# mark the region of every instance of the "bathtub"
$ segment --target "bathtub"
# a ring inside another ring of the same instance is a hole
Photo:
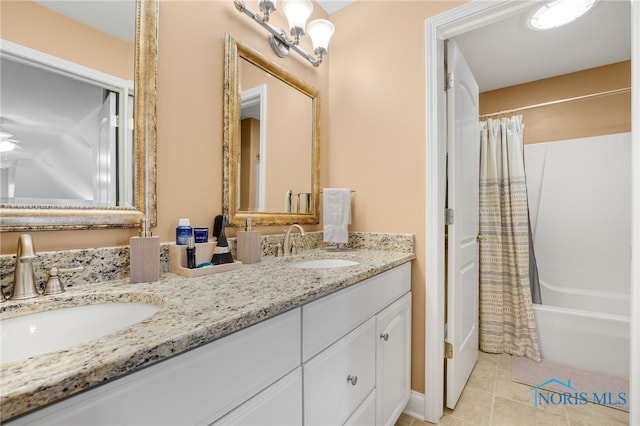
[[[545,305],[534,305],[534,312],[538,329],[539,341],[543,359],[554,362],[588,370],[598,371],[618,376],[629,377],[630,349],[630,316],[609,314]]]
[[[629,376],[630,321],[631,173],[630,161],[631,139],[630,133],[617,134],[524,146],[529,204],[535,254],[537,259],[542,305],[533,305],[542,355],[545,360],[620,376]]]

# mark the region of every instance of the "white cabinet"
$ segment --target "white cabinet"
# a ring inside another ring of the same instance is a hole
[[[13,425],[35,424],[48,425],[242,425],[393,425],[410,397],[410,327],[411,321],[410,262],[347,288],[210,343],[9,422]]]
[[[411,331],[411,293],[408,293],[377,315],[377,373],[376,380],[377,396],[376,423],[382,425],[393,425],[410,399],[410,353]]]
[[[214,421],[298,367],[300,363],[300,309],[298,308],[251,327],[101,386],[18,419],[10,424],[75,425],[183,425],[208,424]]]
[[[303,363],[320,351],[327,347],[379,312],[392,302],[406,293],[410,290],[410,277],[411,271],[410,262],[372,277],[352,286],[307,304],[303,306]]]
[[[376,413],[375,396],[376,392],[375,388],[349,419],[345,422],[344,426],[368,426],[375,425]]]
[[[304,425],[339,425],[344,423],[375,387],[375,318],[370,319],[303,366],[304,381]]]
[[[410,267],[408,263],[303,306],[302,315],[303,324],[302,351],[304,387],[304,425],[339,425],[344,424],[393,425],[410,399],[411,316]]]
[[[231,412],[227,415],[212,424],[218,426],[226,425],[233,426],[273,426],[302,425],[302,367],[298,368]]]

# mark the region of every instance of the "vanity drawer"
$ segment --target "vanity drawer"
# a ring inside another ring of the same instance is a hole
[[[96,388],[18,419],[10,424],[77,425],[113,425],[208,424],[216,420],[293,370],[300,365],[300,309],[298,308],[180,355]]]
[[[375,387],[375,317],[366,322],[307,363],[303,365],[304,383],[304,425],[342,425],[356,409],[362,403]]]
[[[344,424],[344,426],[369,426],[376,425],[376,390],[373,390],[366,399],[357,409],[353,414]]]
[[[236,426],[252,426],[256,425],[267,426],[302,425],[302,367],[298,368],[231,412],[215,422],[215,426],[231,425]]]
[[[391,270],[382,273],[341,291],[327,296],[303,306],[302,310],[303,322],[303,342],[302,359],[306,361],[391,303],[410,290],[411,276],[411,263],[406,263]]]

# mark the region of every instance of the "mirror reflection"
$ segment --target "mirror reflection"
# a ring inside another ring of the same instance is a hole
[[[67,205],[113,207],[133,205],[133,187],[132,170],[133,150],[131,129],[133,100],[133,84],[123,80],[118,87],[86,81],[78,76],[64,73],[28,60],[23,61],[3,54],[0,66],[2,70],[0,77],[2,96],[0,103],[2,129],[0,144],[0,202],[4,204],[29,205]]]
[[[240,62],[239,72],[240,78],[240,145],[238,151],[238,202],[237,207],[240,211],[309,213],[311,206],[307,203],[297,203],[306,194],[311,194],[312,147],[313,111],[312,98],[301,92],[243,58]]]
[[[92,43],[92,48],[75,57],[76,62],[55,56],[56,49],[42,41],[36,42],[37,50],[6,41],[2,43],[0,86],[2,97],[0,101],[0,202],[7,205],[42,205],[106,207],[133,206],[133,62],[135,27],[135,0],[116,2],[93,1],[89,2],[22,2],[6,10],[17,24],[34,15],[44,18],[48,26],[38,29],[49,35],[69,32],[77,38],[76,50],[82,51],[82,43]],[[111,67],[101,67],[99,62],[91,59],[94,50],[99,50]]]
[[[35,1],[3,2],[2,79],[2,90],[0,126],[0,231],[80,229],[139,226],[142,218],[147,217],[153,226],[156,222],[156,96],[158,0],[127,0],[117,1],[95,0],[76,2],[51,0]]]
[[[306,84],[276,65],[267,61],[257,52],[227,35],[225,75],[225,211],[232,224],[243,224],[249,216],[257,224],[318,223],[319,170],[319,94],[316,89]]]

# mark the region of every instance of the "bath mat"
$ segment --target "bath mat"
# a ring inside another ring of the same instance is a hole
[[[512,356],[512,381],[525,384],[533,387],[532,391],[537,392],[536,388],[563,394],[551,397],[545,392],[539,396],[536,403],[549,404],[584,405],[586,399],[592,402],[608,406],[628,412],[629,408],[628,400],[629,396],[629,379],[608,374],[586,370],[545,360],[539,364],[526,358]]]

